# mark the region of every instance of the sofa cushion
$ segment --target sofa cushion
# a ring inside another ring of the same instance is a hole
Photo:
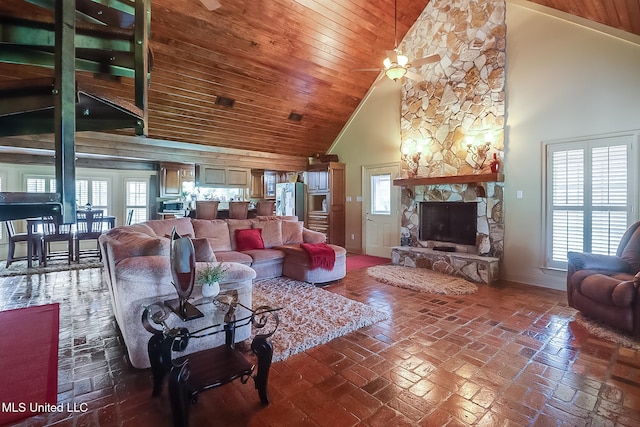
[[[195,237],[200,238],[207,238],[214,252],[221,251],[228,251],[232,249],[231,244],[231,240],[229,231],[229,227],[226,221],[220,220],[192,219],[192,225],[195,233]]]
[[[164,256],[168,256],[170,252],[170,240],[165,238],[153,237],[141,232],[128,232],[120,230],[119,232],[110,234],[113,256],[113,261],[116,265],[120,260],[131,257],[148,256],[153,256],[157,255]]]
[[[241,252],[235,251],[220,251],[216,253],[216,258],[218,262],[235,262],[240,263],[244,265],[250,266],[252,264],[253,260],[251,256],[247,254]]]
[[[237,250],[235,235],[235,230],[242,229],[248,229],[252,228],[252,223],[250,219],[241,220],[231,219],[227,219],[226,221],[228,225],[230,238],[231,250]]]
[[[194,238],[190,240],[192,240],[194,247],[195,252],[196,262],[214,262],[217,260],[215,256],[214,252],[210,244],[209,239],[205,238]]]
[[[133,224],[125,228],[121,227],[114,228],[110,230],[107,234],[120,231],[125,232],[140,232],[152,237],[156,237],[155,231],[145,223],[136,223],[138,224]]]
[[[262,229],[262,239],[264,243],[264,248],[271,248],[277,246],[283,245],[282,226],[282,222],[277,220],[265,221],[260,221],[252,220],[252,227],[255,229]]]
[[[239,229],[235,230],[236,247],[238,251],[244,251],[254,249],[264,249],[265,247],[262,237],[262,229],[256,228],[258,229]]]
[[[303,243],[303,223],[296,221],[281,221],[282,235],[282,244],[286,245],[289,244],[298,244]]]
[[[178,234],[182,237],[195,237],[194,230],[190,218],[173,218],[175,219],[157,220],[146,221],[144,224],[148,225],[155,233],[158,237],[170,237],[173,229],[175,227]]]
[[[269,262],[281,262],[285,255],[283,251],[275,249],[263,249],[259,250],[246,250],[241,253],[251,256],[252,260],[252,267],[258,264]]]
[[[298,217],[297,216],[275,215],[270,215],[266,216],[256,216],[254,219],[262,221],[280,220],[283,221],[298,221]]]

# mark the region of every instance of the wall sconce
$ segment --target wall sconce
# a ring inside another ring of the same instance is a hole
[[[418,175],[418,169],[421,156],[423,148],[423,144],[418,142],[412,143],[405,142],[402,147],[402,159],[406,162],[408,166],[412,177]],[[412,154],[412,148],[414,149]]]
[[[467,150],[471,155],[471,157],[474,163],[472,166],[477,170],[481,170],[487,158],[487,155],[493,141],[493,133],[488,132],[484,134],[484,143],[478,143],[476,136],[466,136],[465,140],[467,146]]]

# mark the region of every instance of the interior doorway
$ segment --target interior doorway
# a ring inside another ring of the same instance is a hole
[[[363,187],[362,221],[363,239],[362,245],[365,254],[370,255],[391,258],[391,248],[400,244],[400,218],[399,214],[400,198],[400,187],[393,185],[393,179],[400,174],[400,163],[389,163],[387,164],[363,166],[363,175],[362,179]]]

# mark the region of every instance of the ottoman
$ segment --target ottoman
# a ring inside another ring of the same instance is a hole
[[[284,252],[285,256],[282,268],[282,274],[287,277],[297,280],[312,283],[323,283],[338,280],[346,276],[346,250],[340,246],[332,245],[328,245],[335,251],[336,257],[335,263],[333,269],[327,270],[320,268],[312,269],[310,259],[307,252],[299,245],[286,245],[277,247]]]

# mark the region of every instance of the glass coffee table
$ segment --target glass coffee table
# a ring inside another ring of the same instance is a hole
[[[170,316],[176,315],[161,302],[152,304],[146,307],[142,316],[142,324],[152,335],[148,344],[148,351],[153,377],[152,397],[160,396],[164,381],[168,374],[168,388],[174,424],[176,426],[188,426],[190,404],[197,402],[198,394],[215,387],[221,386],[239,378],[244,383],[253,378],[261,402],[266,405],[269,401],[267,386],[269,372],[272,360],[273,348],[270,338],[275,332],[279,324],[277,312],[281,309],[264,306],[253,309],[245,306],[238,302],[238,290],[226,289],[214,298],[203,298],[192,303],[197,307],[202,309],[212,317],[211,325],[192,331],[185,326],[168,327],[165,322]],[[242,351],[236,348],[235,339],[235,329],[248,324],[265,332],[256,334],[251,343],[251,349],[257,358],[257,370]],[[187,349],[190,340],[197,339],[220,333],[225,333],[225,344],[183,356],[177,355]],[[210,303],[213,307],[205,307]]]

